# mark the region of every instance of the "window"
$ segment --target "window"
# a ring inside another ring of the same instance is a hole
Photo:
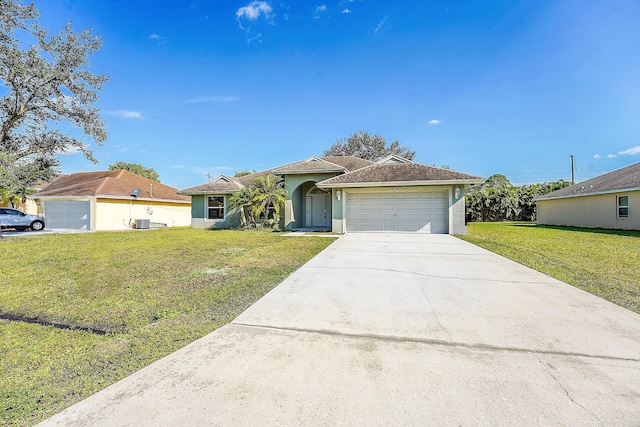
[[[628,218],[629,214],[629,209],[628,196],[618,196],[617,198],[617,202],[618,218]]]
[[[208,210],[207,217],[209,219],[224,219],[225,212],[224,211],[224,196],[209,196],[208,199],[207,212]]]

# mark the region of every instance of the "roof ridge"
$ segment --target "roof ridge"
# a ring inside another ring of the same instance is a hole
[[[103,187],[109,179],[114,179],[111,177],[107,176],[96,180],[98,180],[102,181],[98,186],[95,191],[95,194],[102,194],[100,193]]]
[[[348,169],[345,167],[336,163],[326,160],[324,159],[326,158],[318,158],[321,160],[325,162],[338,167],[348,172]]]

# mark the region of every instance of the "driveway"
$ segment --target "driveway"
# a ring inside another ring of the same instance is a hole
[[[2,231],[2,236],[7,237],[13,236],[24,237],[35,236],[49,234],[70,234],[85,233],[92,232],[89,230],[61,229],[52,229],[46,228],[39,231],[28,230],[22,231],[18,231],[11,229]]]
[[[556,280],[453,237],[446,235],[379,234],[349,234],[339,239],[226,326],[49,419],[42,425],[82,425],[103,426],[126,425],[452,425],[639,425],[640,419],[640,316]]]

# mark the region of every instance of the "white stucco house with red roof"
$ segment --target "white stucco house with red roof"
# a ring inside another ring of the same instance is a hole
[[[75,173],[58,177],[44,189],[29,198],[35,201],[39,212],[45,217],[47,229],[61,229],[103,231],[131,229],[142,223],[143,227],[178,226],[189,226],[191,222],[191,201],[189,197],[177,194],[177,189],[127,171],[119,170]]]

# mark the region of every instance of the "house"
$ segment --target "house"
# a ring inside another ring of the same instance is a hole
[[[535,199],[537,206],[537,223],[545,225],[555,225],[596,228],[640,230],[640,163],[631,165],[580,183],[553,192]]]
[[[462,234],[466,233],[465,218],[465,191],[470,185],[484,182],[483,178],[459,172],[420,164],[394,155],[375,162],[349,156],[312,157],[305,160],[240,177],[220,176],[208,183],[180,191],[192,197],[192,226],[202,228],[223,228],[238,225],[237,213],[228,210],[229,198],[237,191],[250,184],[255,178],[269,174],[282,175],[287,194],[282,221],[283,227],[288,230],[311,228],[342,233],[364,231],[387,231]]]
[[[189,226],[191,222],[191,203],[189,197],[177,194],[177,189],[123,170],[108,171],[75,173],[58,177],[48,186],[35,195],[29,197],[36,201],[49,229],[56,228],[99,231],[131,229],[137,224],[142,228],[158,226]]]

